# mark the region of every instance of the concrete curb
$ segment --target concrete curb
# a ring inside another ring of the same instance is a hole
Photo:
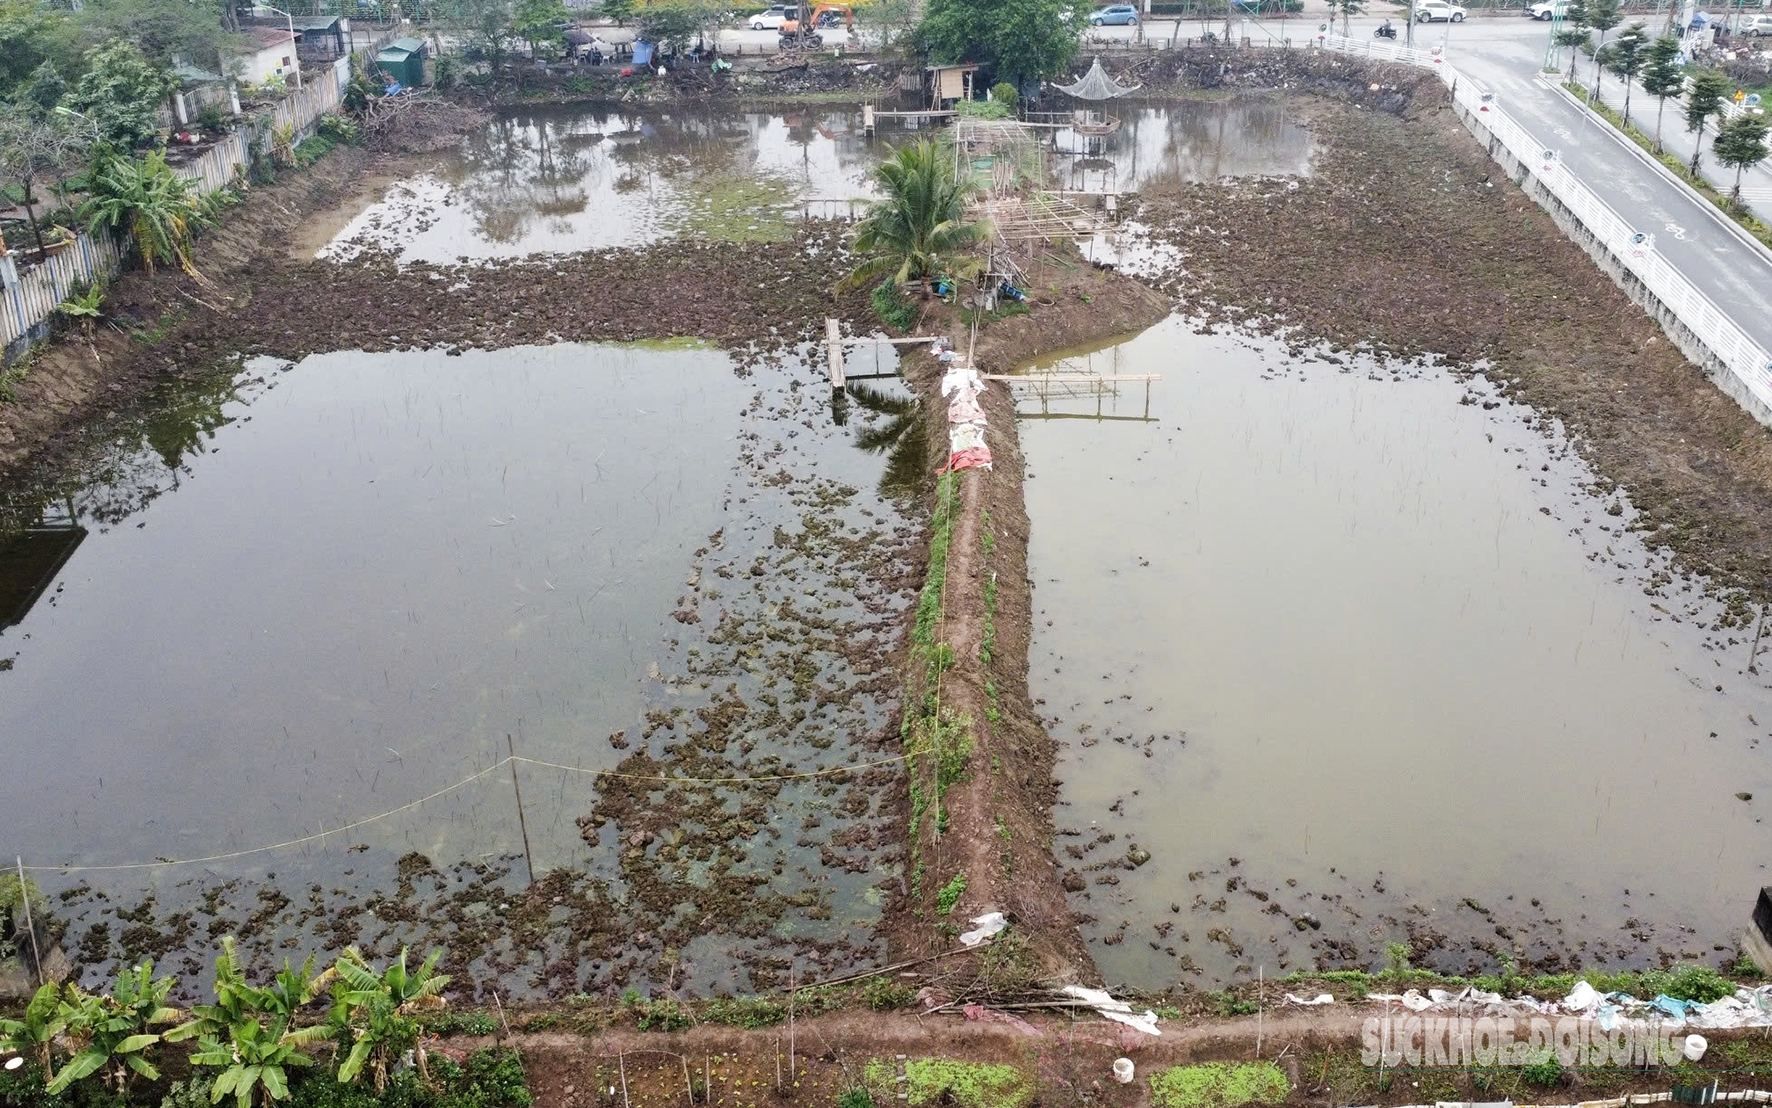
[[[1752,250],[1758,252],[1764,261],[1772,263],[1772,249],[1755,237],[1702,194],[1670,170],[1580,99],[1563,88],[1560,82],[1540,78],[1541,83],[1547,85],[1555,93],[1577,107],[1588,120],[1597,125],[1640,160],[1695,201],[1732,235]]]

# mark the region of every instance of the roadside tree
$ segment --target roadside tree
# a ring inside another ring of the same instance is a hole
[[[1649,59],[1650,36],[1641,22],[1627,26],[1605,50],[1606,66],[1623,79],[1625,90],[1622,113],[1624,125],[1629,127],[1632,84],[1645,67]]]
[[[1703,69],[1691,77],[1684,113],[1687,129],[1697,137],[1688,172],[1694,177],[1698,175],[1705,127],[1712,115],[1719,113],[1733,86],[1728,77],[1717,70]]]
[[[1766,139],[1770,123],[1763,117],[1741,114],[1722,125],[1713,145],[1718,161],[1725,166],[1735,168],[1735,177],[1730,196],[1730,206],[1738,211],[1741,207],[1741,176],[1744,170],[1761,163],[1768,157],[1769,151]]]
[[[1642,80],[1646,93],[1657,98],[1657,110],[1653,152],[1659,155],[1663,149],[1661,140],[1663,115],[1667,98],[1678,95],[1682,91],[1685,79],[1683,68],[1679,63],[1680,47],[1678,40],[1670,36],[1663,36],[1656,39],[1646,50],[1647,58],[1643,69]]]
[[[1339,13],[1342,25],[1342,33],[1344,37],[1349,36],[1349,27],[1351,18],[1364,12],[1366,5],[1365,0],[1328,0],[1329,20],[1331,26]]]
[[[1596,63],[1594,84],[1589,94],[1589,104],[1597,101],[1605,67],[1598,63],[1598,59],[1606,48],[1605,35],[1621,21],[1620,0],[1585,0],[1581,6],[1581,23],[1586,27],[1599,32],[1599,38],[1595,51]]]
[[[976,62],[994,65],[1000,77],[1018,85],[1062,75],[1077,57],[1081,37],[1092,4],[1087,0],[931,0],[914,36],[919,50],[935,65]]]
[[[563,47],[564,35],[562,25],[570,21],[571,15],[559,0],[517,0],[512,16],[511,28],[514,34],[528,44],[532,58],[557,55]]]

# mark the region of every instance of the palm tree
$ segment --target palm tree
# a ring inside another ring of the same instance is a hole
[[[888,272],[896,283],[920,280],[925,298],[931,292],[932,280],[953,264],[960,252],[983,237],[983,224],[965,221],[965,203],[975,185],[956,179],[951,148],[925,140],[901,148],[874,173],[886,196],[875,204],[859,227],[854,249],[866,256],[841,283],[851,287]]]

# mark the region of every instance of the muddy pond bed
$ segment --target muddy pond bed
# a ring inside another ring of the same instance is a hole
[[[793,355],[737,368],[718,350],[567,344],[486,352],[317,355],[295,365],[256,359],[235,377],[165,385],[147,410],[92,425],[77,462],[28,482],[8,502],[10,565],[63,558],[50,586],[4,632],[0,730],[18,738],[4,796],[15,846],[41,883],[57,896],[65,946],[96,976],[110,961],[152,955],[195,975],[223,932],[264,950],[439,944],[471,979],[554,996],[659,981],[746,992],[798,952],[804,970],[878,957],[872,934],[895,874],[892,667],[916,532],[880,483],[887,459],[855,442],[891,416],[891,392],[836,424],[813,371]],[[529,890],[507,752],[515,749],[538,886]]]
[[[1226,332],[1203,333],[1176,317],[1127,343],[1056,359],[1054,365],[1122,373],[1161,372],[1150,419],[1094,420],[1095,401],[1048,407],[1085,418],[1022,419],[1035,614],[1029,678],[1060,748],[1059,855],[1096,962],[1109,981],[1199,985],[1302,968],[1382,967],[1394,942],[1417,964],[1454,972],[1492,971],[1499,957],[1548,969],[1651,964],[1730,951],[1763,879],[1772,679],[1747,672],[1755,611],[1645,550],[1627,500],[1603,490],[1557,424],[1496,396],[1484,380],[1425,365],[1310,352]],[[1107,401],[1105,416],[1143,417],[1143,394]]]

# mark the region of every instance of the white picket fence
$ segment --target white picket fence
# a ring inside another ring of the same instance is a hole
[[[16,256],[0,259],[0,345],[5,349],[0,364],[10,364],[47,333],[50,318],[76,282],[110,279],[120,271],[125,253],[110,234],[91,235],[83,232],[69,245],[31,269],[19,273]],[[182,175],[194,180],[199,194],[208,194],[232,184],[237,170],[249,164],[254,139],[293,125],[296,140],[306,136],[321,116],[337,110],[341,101],[338,83],[328,73],[279,102],[269,115],[238,127],[192,163],[177,168]]]
[[[1587,229],[1618,260],[1718,359],[1761,407],[1752,413],[1764,422],[1772,411],[1772,355],[1655,250],[1643,247],[1637,229],[1619,215],[1523,129],[1484,96],[1476,82],[1464,78],[1437,53],[1391,42],[1330,36],[1323,43],[1323,48],[1340,53],[1434,69],[1452,90],[1455,101],[1479,129],[1484,129]]]

